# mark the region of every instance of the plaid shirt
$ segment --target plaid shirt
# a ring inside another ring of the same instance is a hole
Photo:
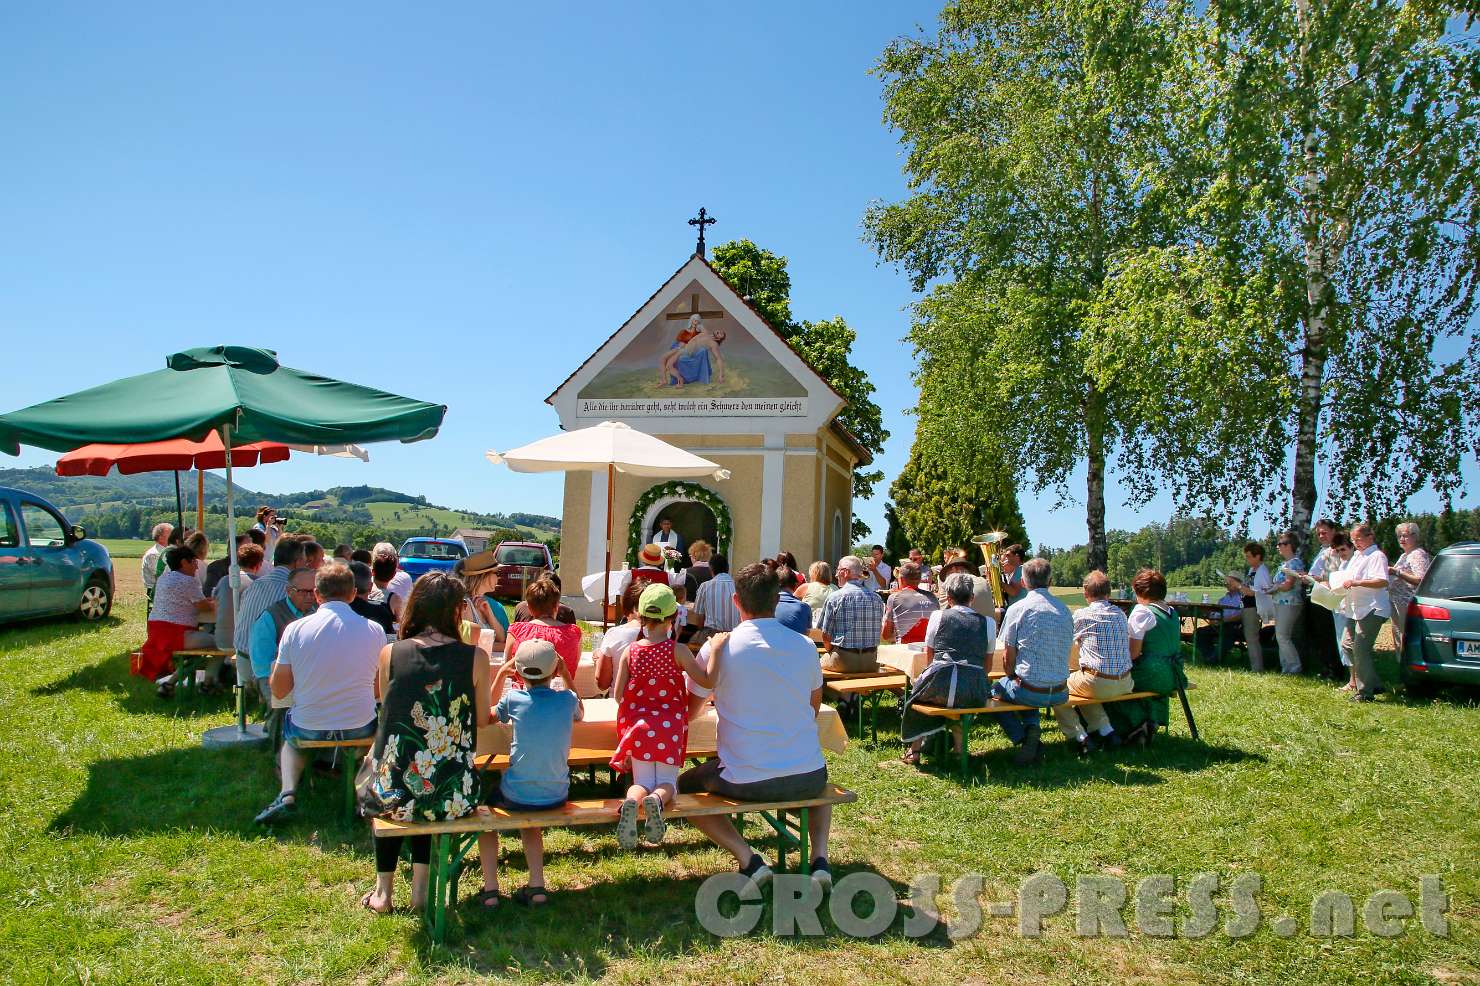
[[[715,576],[701,585],[695,603],[695,613],[704,616],[704,628],[717,632],[732,631],[741,621],[740,614],[734,603],[735,584],[728,572]]]
[[[1045,589],[1033,589],[1007,610],[999,638],[1006,645],[1016,648],[1015,676],[1025,682],[1041,687],[1062,685],[1068,677],[1067,661],[1074,634],[1074,620],[1068,608]]]
[[[1079,645],[1079,668],[1092,669],[1106,675],[1120,675],[1132,668],[1129,650],[1129,625],[1127,617],[1119,608],[1102,599],[1076,611],[1073,616],[1074,638]]]
[[[834,647],[857,650],[877,647],[880,640],[884,605],[877,593],[851,580],[829,596],[824,604],[819,626],[826,634]]]

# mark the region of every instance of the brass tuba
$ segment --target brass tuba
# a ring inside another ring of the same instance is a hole
[[[990,585],[996,609],[1004,608],[1004,587],[997,547],[1008,538],[1007,532],[995,531],[973,537],[972,542],[980,547],[984,560],[984,574]]]

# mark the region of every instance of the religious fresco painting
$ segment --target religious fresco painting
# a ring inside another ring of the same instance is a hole
[[[781,364],[694,281],[665,312],[654,319],[577,394],[583,410],[591,413],[616,412],[659,415],[692,414],[704,415],[750,414],[786,416],[805,414],[807,391]]]

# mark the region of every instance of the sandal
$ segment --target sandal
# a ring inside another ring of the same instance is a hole
[[[385,910],[381,910],[375,907],[371,904],[371,900],[375,894],[373,890],[363,895],[360,899],[360,905],[365,909],[378,916],[386,916],[391,914],[394,909],[393,905]]]
[[[645,816],[643,835],[647,842],[654,845],[661,844],[666,834],[666,823],[663,817],[661,800],[655,793],[643,799],[643,808]]]
[[[175,686],[171,683],[166,682],[158,685],[156,694],[159,699],[169,699],[173,697]]]
[[[495,888],[491,890],[487,889],[480,890],[472,899],[476,906],[480,909],[494,910],[501,905],[501,898],[499,890]]]
[[[629,798],[624,800],[619,809],[616,830],[616,834],[619,845],[623,850],[628,851],[635,849],[638,843],[637,813],[638,805],[636,801]]]
[[[512,895],[512,900],[524,906],[535,907],[543,906],[548,903],[549,895],[545,887],[525,886]]]
[[[909,766],[919,766],[922,758],[920,751],[912,750],[907,749],[901,756],[901,762]]]

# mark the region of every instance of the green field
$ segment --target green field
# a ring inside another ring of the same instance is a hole
[[[676,824],[663,848],[621,852],[609,828],[549,833],[550,906],[532,912],[507,902],[492,916],[461,907],[446,947],[432,947],[405,906],[395,917],[374,918],[355,903],[372,882],[373,860],[365,826],[340,819],[337,778],[308,778],[298,820],[268,833],[250,821],[277,789],[267,754],[204,751],[200,733],[231,718],[224,699],[199,710],[158,701],[147,683],[127,676],[128,655],[143,635],[136,586],[126,585],[114,618],[98,626],[59,621],[0,629],[0,761],[10,804],[0,836],[0,980],[9,983],[470,983],[490,976],[525,981],[789,983],[1225,983],[1474,982],[1480,975],[1480,814],[1480,711],[1471,692],[1418,703],[1393,695],[1356,707],[1324,681],[1201,667],[1190,669],[1202,742],[1191,742],[1181,721],[1150,749],[1078,760],[1054,737],[1043,765],[1024,772],[1010,766],[1010,749],[996,732],[982,729],[973,745],[981,782],[965,788],[948,775],[900,765],[893,706],[885,703],[879,742],[857,742],[829,760],[833,779],[860,796],[837,812],[832,857],[839,874],[877,872],[903,897],[916,874],[938,872],[947,888],[963,874],[981,873],[984,901],[1012,899],[1023,877],[1046,868],[1074,886],[1076,876],[1172,874],[1182,888],[1197,873],[1262,876],[1263,925],[1251,936],[1086,938],[1076,935],[1073,906],[1049,920],[1042,939],[1019,938],[1012,919],[986,917],[981,934],[957,942],[939,930],[917,940],[903,934],[903,917],[871,941],[848,938],[824,914],[821,937],[779,937],[764,929],[741,939],[717,939],[697,925],[692,900],[703,879],[732,865],[693,831]],[[1362,903],[1377,889],[1396,889],[1414,900],[1423,875],[1439,875],[1453,897],[1448,938],[1433,937],[1411,920],[1404,935],[1385,940],[1363,930]],[[1355,898],[1359,933],[1349,939],[1307,935],[1311,900],[1332,888]],[[501,855],[506,889],[524,883],[523,855],[507,840]],[[1282,939],[1269,925],[1280,914],[1297,918],[1297,935]],[[1135,928],[1134,893],[1122,913]]]
[[[440,508],[423,507],[412,504],[393,502],[372,502],[360,505],[369,510],[377,526],[399,531],[427,528],[427,536],[449,536],[459,528],[487,529],[489,525],[481,522],[476,516],[463,512]],[[511,528],[524,534],[541,538],[550,536],[551,532],[522,525],[517,525]]]
[[[95,540],[106,548],[113,559],[141,559],[153,542],[145,539],[125,539],[99,538]],[[223,544],[212,542],[209,549],[208,557],[213,558],[224,557],[225,549]]]

